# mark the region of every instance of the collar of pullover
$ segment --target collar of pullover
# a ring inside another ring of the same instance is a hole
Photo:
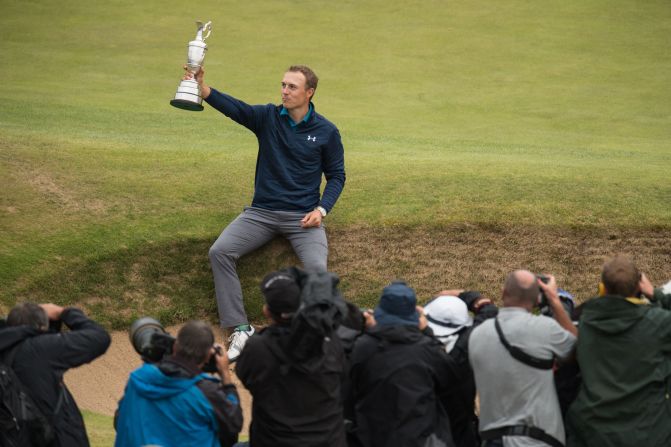
[[[300,124],[301,123],[307,123],[311,116],[313,111],[313,106],[310,102],[308,111],[304,118],[298,123],[294,122],[289,114],[288,110],[283,106],[282,107],[280,113],[281,116],[286,116],[288,121],[292,128],[294,128]]]

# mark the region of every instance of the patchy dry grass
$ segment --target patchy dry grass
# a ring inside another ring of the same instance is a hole
[[[671,277],[671,231],[665,228],[649,229],[539,227],[510,225],[502,226],[455,225],[442,228],[407,228],[395,226],[376,229],[354,228],[332,234],[331,268],[339,272],[347,272],[343,276],[346,295],[362,304],[373,305],[383,284],[395,278],[404,278],[415,288],[420,299],[426,300],[443,288],[470,288],[479,290],[491,297],[498,298],[505,275],[513,269],[524,268],[537,272],[548,272],[556,275],[560,286],[576,294],[579,299],[586,299],[595,293],[602,264],[607,257],[616,253],[629,253],[651,278],[658,283]]]
[[[375,227],[357,226],[329,228],[330,254],[330,269],[340,275],[344,296],[362,306],[374,306],[381,288],[392,279],[402,278],[415,288],[421,301],[425,301],[444,288],[475,288],[497,299],[505,275],[515,268],[525,268],[538,272],[550,272],[557,276],[560,286],[576,294],[579,299],[586,299],[595,293],[601,266],[607,257],[616,253],[629,253],[653,281],[659,284],[671,278],[671,230],[667,228],[594,228],[538,227],[523,225],[505,225],[493,226],[464,224],[441,227],[411,227],[397,226]],[[149,245],[137,250],[124,249],[103,259],[74,262],[64,265],[61,271],[34,277],[32,281],[24,282],[14,293],[17,298],[77,304],[110,328],[124,329],[133,319],[145,314],[156,316],[166,324],[178,323],[190,318],[216,319],[216,306],[207,252],[212,239],[182,239],[166,245]],[[279,239],[241,260],[239,270],[249,316],[255,323],[262,320],[258,283],[267,272],[298,262],[288,243]]]

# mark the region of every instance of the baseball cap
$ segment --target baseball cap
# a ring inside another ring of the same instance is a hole
[[[664,294],[670,294],[671,292],[671,281],[670,281],[662,286],[662,290]]]
[[[299,307],[301,301],[300,297],[301,291],[300,287],[295,277],[286,271],[277,271],[266,275],[259,286],[269,309],[273,314],[288,320]]]
[[[374,311],[374,315],[377,325],[381,326],[402,325],[410,325],[417,326],[419,321],[419,316],[416,310],[416,296],[414,290],[408,286],[405,282],[400,281],[396,281],[384,288],[378,305]]]

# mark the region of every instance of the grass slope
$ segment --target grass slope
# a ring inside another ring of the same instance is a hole
[[[113,425],[113,417],[100,414],[84,410],[82,412],[89,441],[92,447],[113,447],[116,434]]]
[[[667,181],[671,155],[671,53],[671,6],[667,1],[597,0],[554,2],[416,1],[309,1],[200,2],[195,12],[192,4],[174,1],[48,2],[5,0],[0,18],[0,53],[8,63],[0,66],[5,87],[0,93],[0,233],[0,304],[5,310],[18,299],[50,297],[59,302],[88,303],[95,315],[118,327],[138,312],[158,310],[170,322],[197,315],[212,315],[214,307],[205,249],[227,222],[251,199],[256,147],[254,135],[209,108],[203,113],[182,112],[167,105],[178,84],[187,42],[195,35],[194,19],[213,20],[206,65],[208,82],[251,103],[277,102],[282,70],[291,63],[308,63],[322,78],[315,102],[318,110],[339,126],[345,144],[348,180],[343,196],[327,222],[340,235],[354,230],[373,239],[379,228],[429,232],[471,224],[476,228],[535,228],[537,237],[549,228],[583,228],[586,234],[608,234],[611,228],[642,228],[667,238],[671,227],[671,182]],[[423,263],[415,257],[360,275],[360,262],[340,266],[345,285],[359,290],[358,277],[377,287],[390,271],[416,279],[411,265]],[[250,300],[259,299],[253,279],[292,260],[290,251],[281,244],[242,266]],[[669,265],[671,253],[661,247],[655,265]],[[372,257],[386,252],[381,240]],[[474,278],[446,277],[451,283]]]

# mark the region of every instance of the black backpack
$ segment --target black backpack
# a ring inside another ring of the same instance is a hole
[[[45,447],[51,444],[55,438],[55,433],[53,425],[38,408],[32,398],[26,393],[23,385],[12,368],[13,358],[18,347],[14,347],[0,363],[0,447]],[[61,405],[63,395],[61,391],[56,409],[56,414]]]
[[[291,321],[291,334],[289,338],[289,357],[296,363],[303,363],[312,359],[319,359],[323,353],[323,346],[324,340],[332,336],[346,315],[347,309],[345,302],[338,288],[339,279],[335,274],[328,272],[307,273],[295,267],[287,270],[296,278],[301,288],[301,305]]]

